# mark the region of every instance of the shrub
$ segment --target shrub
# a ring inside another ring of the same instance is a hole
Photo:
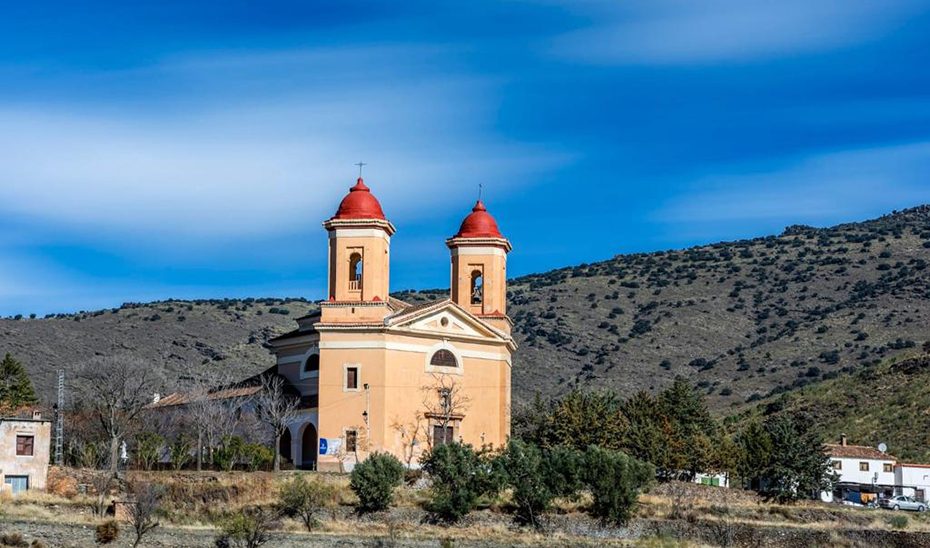
[[[297,475],[292,481],[282,484],[279,497],[279,506],[284,514],[290,517],[298,517],[304,524],[309,532],[318,523],[316,515],[326,508],[335,504],[337,494],[336,489],[332,486],[316,479],[307,480],[303,475]]]
[[[224,436],[221,446],[214,449],[213,456],[214,465],[225,471],[231,471],[242,456],[243,451],[245,444],[241,437],[235,436]]]
[[[908,516],[899,514],[892,516],[888,519],[888,524],[895,529],[906,529],[909,523]]]
[[[268,542],[270,538],[269,533],[277,517],[277,513],[265,510],[259,507],[251,507],[229,517],[221,523],[220,533],[215,540],[215,547],[230,547],[257,548]]]
[[[23,535],[17,531],[0,535],[0,545],[12,547],[28,547],[29,543],[25,539]]]
[[[119,527],[117,521],[110,519],[112,520],[107,520],[97,525],[95,529],[95,540],[97,544],[108,544],[115,541],[119,535]]]
[[[137,547],[145,534],[159,525],[155,517],[161,508],[161,502],[163,495],[163,490],[161,486],[145,482],[129,483],[129,491],[132,501],[128,509],[128,520],[135,534],[133,548]]]
[[[656,475],[652,464],[645,463],[629,456],[622,452],[603,449],[591,445],[584,454],[585,481],[594,499],[590,510],[592,515],[606,522],[622,524],[627,522],[637,501],[640,490],[648,486]]]
[[[261,444],[246,444],[242,447],[240,457],[250,471],[254,471],[267,468],[273,463],[274,457],[274,452],[266,446]]]
[[[350,487],[359,499],[358,511],[363,512],[381,511],[389,507],[392,501],[394,489],[402,483],[404,475],[404,467],[398,459],[389,453],[374,453],[364,461],[356,465],[351,474]]]
[[[176,470],[181,470],[186,464],[192,460],[191,452],[195,448],[190,439],[184,436],[178,436],[169,447],[169,451],[172,467]]]
[[[441,519],[450,522],[457,521],[476,508],[479,497],[496,493],[499,489],[499,476],[495,471],[492,463],[470,445],[458,443],[447,443],[434,448],[426,453],[421,460],[424,470],[432,479],[431,498],[427,508]]]
[[[502,483],[513,489],[513,501],[516,506],[516,513],[518,521],[540,527],[539,516],[548,510],[553,499],[558,496],[575,497],[582,486],[580,479],[581,465],[581,454],[576,450],[561,446],[545,452],[536,446],[513,438],[495,462],[501,475]]]
[[[161,454],[161,450],[164,445],[164,438],[156,433],[148,432],[142,432],[136,438],[136,445],[135,458],[137,466],[147,471],[152,469],[159,460]]]

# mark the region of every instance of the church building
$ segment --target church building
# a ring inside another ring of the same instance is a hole
[[[396,230],[361,177],[323,226],[329,235],[327,298],[320,303],[320,310],[297,320],[297,329],[269,341],[279,373],[301,394],[301,414],[282,439],[281,453],[303,469],[347,470],[373,452],[390,452],[409,465],[416,466],[418,456],[429,447],[455,440],[477,446],[502,446],[510,433],[512,352],[516,349],[506,308],[506,259],[511,247],[480,199],[449,240],[451,298],[412,305],[390,296],[390,244]]]

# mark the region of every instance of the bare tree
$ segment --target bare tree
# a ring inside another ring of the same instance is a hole
[[[153,394],[162,386],[163,380],[159,372],[148,363],[136,357],[128,355],[118,356],[98,356],[82,364],[75,378],[77,395],[98,421],[102,429],[109,438],[109,470],[112,475],[117,475],[121,443],[132,431],[146,406],[152,403]]]
[[[284,378],[276,374],[268,374],[261,377],[261,389],[255,396],[255,409],[257,418],[268,427],[272,433],[274,441],[274,463],[273,468],[275,472],[280,471],[280,440],[290,423],[296,419],[299,413],[299,398],[287,390],[288,386]]]
[[[131,498],[128,507],[128,520],[135,533],[133,548],[137,547],[146,533],[159,525],[156,516],[161,507],[161,501],[163,492],[160,486],[146,482],[133,482],[128,484],[128,492]]]
[[[187,402],[182,409],[183,417],[178,417],[179,421],[192,425],[196,433],[196,466],[198,471],[203,470],[203,453],[206,446],[210,461],[212,461],[213,451],[223,439],[233,434],[237,428],[243,409],[250,401],[249,397],[223,398],[217,396],[218,391],[233,385],[233,379],[226,370],[208,369],[201,369],[188,378],[186,383],[180,390],[186,394]]]
[[[397,418],[390,427],[400,436],[403,447],[403,458],[407,469],[411,468],[413,460],[416,458],[417,449],[421,443],[425,442],[429,434],[428,429],[424,422],[425,417],[421,412],[417,412],[412,420],[407,422],[402,422]]]
[[[111,486],[114,478],[109,473],[103,472],[94,472],[91,476],[91,486],[94,492],[94,496],[91,500],[90,506],[94,516],[101,517],[105,515],[108,504],[108,499]]]
[[[450,441],[445,438],[454,421],[461,420],[471,401],[456,376],[447,374],[433,373],[431,383],[422,387],[423,395],[423,404],[425,411],[425,417],[431,421],[433,428],[427,428],[426,439],[431,449],[435,443],[435,431],[439,430],[444,437],[443,441]]]

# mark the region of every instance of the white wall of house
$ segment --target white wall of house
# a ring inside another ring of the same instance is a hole
[[[879,460],[875,459],[840,457],[831,457],[831,461],[841,463],[838,469],[834,464],[834,471],[838,474],[840,483],[853,483],[869,485],[873,484],[880,485],[896,485],[896,480],[894,468],[895,460],[891,459]],[[866,464],[867,470],[860,469],[862,464]]]
[[[899,487],[900,494],[911,496],[926,502],[930,502],[930,465],[899,464],[895,469],[896,482],[895,485]]]

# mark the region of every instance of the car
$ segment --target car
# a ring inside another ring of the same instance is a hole
[[[904,495],[899,495],[888,498],[881,499],[879,503],[882,508],[893,510],[908,510],[920,512],[926,511],[927,507],[926,503]]]

